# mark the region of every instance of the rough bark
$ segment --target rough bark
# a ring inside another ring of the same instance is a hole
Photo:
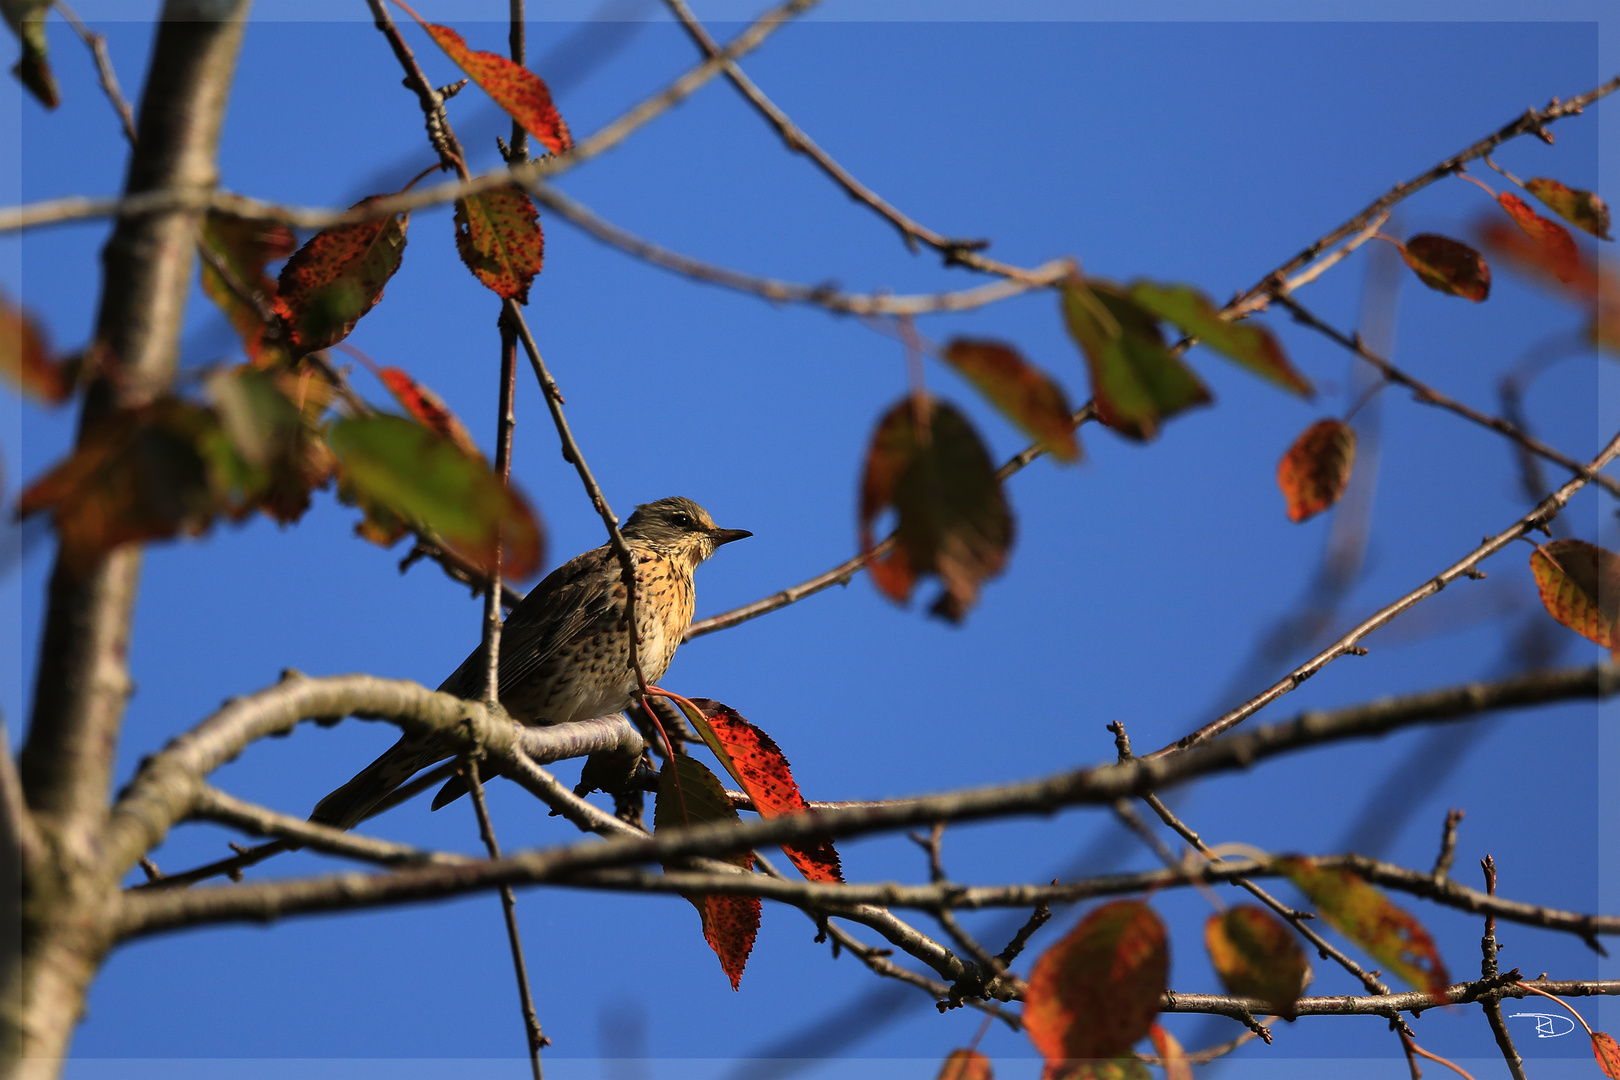
[[[141,566],[140,548],[131,545],[108,555],[87,572],[73,573],[59,561],[52,574],[30,726],[19,764],[23,795],[48,854],[22,871],[20,949],[7,956],[3,976],[3,1051],[8,1075],[54,1077],[83,1004],[84,993],[106,947],[105,915],[115,882],[99,867],[95,852],[106,817],[120,724],[131,686],[127,666],[128,637]],[[195,262],[196,211],[169,211],[122,219],[105,248],[103,288],[96,337],[103,374],[88,388],[80,422],[80,438],[109,410],[146,402],[166,391],[175,371],[183,315]],[[216,148],[250,0],[167,0],[154,44],[124,193],[131,194],[165,188],[206,188],[216,184]]]

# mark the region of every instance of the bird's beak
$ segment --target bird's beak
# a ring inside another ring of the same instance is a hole
[[[709,534],[717,547],[721,545],[752,536],[751,532],[743,530],[731,529],[717,529],[710,530]]]

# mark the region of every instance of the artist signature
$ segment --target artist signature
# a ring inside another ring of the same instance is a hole
[[[1569,1034],[1575,1027],[1574,1021],[1566,1015],[1534,1012],[1508,1014],[1512,1017],[1527,1017],[1536,1019],[1536,1032],[1538,1038],[1558,1037]]]

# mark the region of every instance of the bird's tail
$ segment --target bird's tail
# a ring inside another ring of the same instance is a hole
[[[310,815],[310,821],[346,830],[352,828],[365,818],[372,809],[422,769],[450,756],[441,746],[439,740],[427,740],[402,737],[395,745],[346,783],[321,800]]]

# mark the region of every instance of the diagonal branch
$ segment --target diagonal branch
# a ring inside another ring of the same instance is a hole
[[[1585,474],[1595,473],[1620,454],[1620,434],[1615,436],[1585,470],[1548,496],[1511,527],[1484,542],[1464,558],[1359,623],[1337,641],[1301,665],[1277,683],[1198,730],[1147,756],[1153,760],[1192,747],[1238,724],[1272,702],[1289,693],[1334,660],[1345,655],[1362,651],[1359,644],[1366,636],[1461,577],[1476,575],[1478,564],[1551,520],[1587,482]]]
[[[1449,411],[1506,437],[1522,448],[1566,468],[1589,482],[1596,483],[1612,495],[1620,497],[1620,481],[1592,470],[1570,457],[1547,445],[1504,419],[1483,413],[1432,388],[1371,351],[1357,335],[1347,335],[1323,321],[1284,290],[1277,290],[1271,296],[1292,313],[1296,321],[1322,334],[1376,368],[1388,382],[1412,389],[1415,401]]]

